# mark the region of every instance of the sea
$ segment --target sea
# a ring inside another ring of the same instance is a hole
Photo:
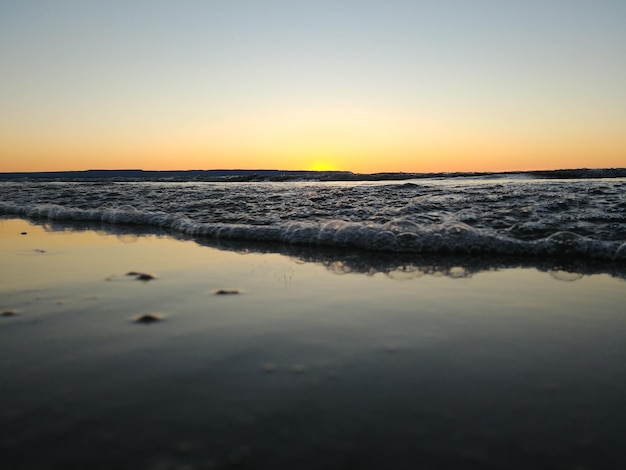
[[[63,177],[29,178],[23,175],[0,179],[0,216],[25,218],[55,229],[81,224],[104,231],[130,230],[170,234],[175,237],[192,238],[208,244],[247,243],[251,246],[274,246],[277,251],[291,247],[348,252],[367,252],[380,255],[467,256],[477,259],[559,260],[592,264],[599,263],[622,272],[626,261],[626,177],[580,170],[567,172],[445,175],[384,174],[376,178],[341,178],[334,172],[297,173],[285,176],[248,174],[245,178],[226,174],[207,181],[193,175],[171,179],[152,173],[135,178],[102,172],[87,178],[70,174]]]

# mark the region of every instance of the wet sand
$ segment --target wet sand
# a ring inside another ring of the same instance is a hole
[[[69,227],[63,230],[21,220],[0,220],[0,437],[2,468],[109,468],[114,469],[237,468],[623,468],[626,464],[626,420],[626,288],[622,267],[573,269],[510,263],[424,265],[348,255],[306,255],[230,243],[226,249],[129,230],[113,233]]]

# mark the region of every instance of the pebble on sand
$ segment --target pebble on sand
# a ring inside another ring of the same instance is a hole
[[[0,313],[0,316],[4,317],[8,317],[17,316],[18,314],[16,311],[12,310],[8,310]]]
[[[144,324],[146,325],[158,322],[163,320],[163,319],[162,315],[158,314],[153,314],[147,313],[149,314],[143,314],[133,317],[133,322],[135,323]]]
[[[148,281],[156,279],[153,275],[145,273],[131,271],[126,274],[128,276],[134,276],[137,280],[144,281]]]
[[[220,289],[216,291],[215,290],[215,295],[235,295],[240,294],[240,291],[235,289]]]
[[[276,365],[272,363],[266,363],[262,365],[262,371],[265,373],[274,373],[277,369]]]

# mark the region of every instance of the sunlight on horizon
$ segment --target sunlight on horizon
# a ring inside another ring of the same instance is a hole
[[[316,171],[339,171],[338,167],[334,164],[326,160],[316,160],[305,168],[305,170]]]
[[[116,1],[87,3],[71,0],[50,7],[44,3],[3,3],[0,7],[0,103],[0,171],[62,171],[101,168],[139,168],[150,170],[241,168],[344,170],[364,173],[379,172],[497,171],[588,167],[626,167],[626,94],[622,93],[626,77],[626,2],[611,0],[601,3],[538,1],[488,5],[449,1],[404,1],[351,3],[319,2],[204,2],[191,0],[183,5]]]

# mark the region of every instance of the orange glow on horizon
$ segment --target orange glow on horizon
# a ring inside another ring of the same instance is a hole
[[[273,169],[285,170],[350,171],[357,173],[402,172],[458,172],[546,170],[564,168],[583,168],[626,167],[626,135],[614,129],[602,129],[576,134],[566,129],[548,134],[542,130],[530,129],[524,133],[504,130],[497,132],[477,123],[472,126],[458,120],[435,120],[413,115],[403,115],[382,109],[365,109],[354,107],[326,107],[302,111],[287,110],[264,116],[238,116],[216,122],[201,122],[175,126],[169,122],[155,129],[137,129],[132,133],[90,131],[79,134],[63,129],[54,133],[34,135],[16,133],[0,144],[0,172],[59,171],[98,169],[141,169],[148,170]]]
[[[529,145],[517,148],[505,142],[493,142],[491,147],[467,144],[460,148],[445,144],[425,146],[413,145],[368,150],[363,148],[322,151],[318,148],[313,151],[308,149],[300,150],[291,146],[284,149],[259,149],[256,153],[251,149],[217,148],[191,148],[174,146],[157,148],[150,146],[127,149],[101,149],[97,151],[78,148],[48,148],[43,158],[25,159],[23,154],[6,149],[0,149],[0,172],[76,171],[94,169],[192,170],[229,169],[265,169],[331,171],[351,171],[357,173],[406,172],[426,173],[435,172],[459,172],[547,170],[565,168],[611,168],[626,167],[626,152],[615,146],[599,146],[581,143],[577,148],[542,147]]]

